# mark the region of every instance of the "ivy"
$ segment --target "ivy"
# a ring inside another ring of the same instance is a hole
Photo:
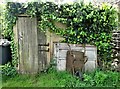
[[[26,4],[15,3],[9,2],[8,4],[7,2],[6,14],[5,18],[6,22],[6,27],[4,31],[4,36],[6,37],[10,37],[12,41],[11,46],[12,51],[13,55],[13,59],[17,59],[16,54],[17,50],[13,40],[14,35],[12,30],[15,23],[17,19],[17,15],[22,14],[26,14],[31,15],[31,17],[37,16],[37,17],[39,20],[38,24],[38,28],[42,31],[46,31],[47,28],[50,28],[50,31],[55,33],[64,37],[65,39],[63,42],[78,44],[89,44],[97,46],[98,55],[99,55],[101,60],[106,61],[110,60],[111,59],[112,47],[110,44],[112,39],[110,38],[112,37],[111,32],[116,29],[117,25],[117,19],[116,21],[117,14],[116,9],[111,6],[104,4],[100,7],[96,7],[91,4],[85,5],[83,2],[79,3],[75,3],[71,5],[67,4],[64,4],[59,6],[51,2],[42,3],[40,2],[30,2]],[[60,28],[56,27],[55,22],[60,22],[67,25],[67,28],[65,29]]]
[[[97,46],[99,56],[101,57],[101,60],[106,61],[111,59],[112,47],[110,44],[112,39],[111,40],[112,35],[111,34],[112,30],[115,30],[117,26],[116,15],[117,17],[116,10],[111,6],[110,6],[103,4],[104,5],[100,7],[102,8],[95,7],[91,4],[87,5],[85,5],[82,3],[75,3],[72,5],[66,4],[56,8],[58,8],[58,10],[54,10],[53,8],[54,11],[47,13],[43,13],[41,16],[41,19],[39,23],[39,28],[45,30],[47,29],[45,28],[51,28],[51,32],[52,31],[60,35],[61,35],[67,39],[63,42],[78,44],[89,44]],[[61,29],[56,27],[52,22],[53,21],[56,21],[61,22],[67,24],[67,28],[65,29]],[[46,7],[48,11],[50,7]],[[55,13],[53,14],[52,12],[53,12]],[[49,21],[50,19],[51,21]]]

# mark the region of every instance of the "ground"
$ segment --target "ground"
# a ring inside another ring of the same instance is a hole
[[[62,72],[53,71],[49,72],[45,72],[40,74],[34,75],[17,75],[13,77],[5,77],[3,76],[2,86],[5,87],[95,87],[93,86],[102,87],[119,87],[120,89],[120,73],[116,72],[109,71],[107,72],[100,71],[89,73],[85,73],[84,76],[84,80],[82,81],[77,77],[70,74],[70,73],[64,71]]]

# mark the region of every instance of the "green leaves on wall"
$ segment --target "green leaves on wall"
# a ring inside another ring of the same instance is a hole
[[[10,11],[6,14],[11,18],[6,18],[7,21],[11,21],[13,25],[16,19],[14,19],[18,14],[22,14],[25,13],[32,16],[32,17],[37,16],[39,20],[38,25],[38,26],[42,31],[46,31],[47,28],[50,28],[51,31],[62,36],[66,38],[67,39],[62,42],[65,42],[77,44],[91,44],[97,46],[98,52],[98,53],[102,60],[106,60],[112,58],[109,56],[111,53],[111,44],[110,46],[111,40],[111,34],[112,30],[115,30],[117,26],[117,19],[116,21],[117,14],[116,9],[111,6],[106,5],[104,4],[100,7],[94,7],[92,4],[86,5],[83,3],[75,3],[72,5],[67,4],[61,5],[59,6],[53,3],[49,2],[45,3],[32,2],[27,4],[9,3],[8,2],[7,10]],[[55,26],[54,21],[60,22],[66,24],[67,26],[67,28],[66,29],[62,29]],[[107,57],[103,58],[101,57],[105,56]],[[11,17],[9,16],[14,15]],[[9,22],[8,24],[10,25]]]

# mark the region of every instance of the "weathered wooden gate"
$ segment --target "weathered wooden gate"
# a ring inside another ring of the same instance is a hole
[[[47,64],[47,53],[46,51],[50,52],[49,51],[48,49],[47,51],[47,46],[50,45],[46,43],[46,35],[42,32],[39,31],[37,27],[37,18],[30,18],[29,16],[21,15],[18,18],[18,19],[14,28],[15,38],[15,40],[18,45],[18,56],[19,60],[18,69],[20,73],[24,73],[31,74],[37,73],[44,69]]]
[[[49,49],[49,43],[47,43],[47,38],[45,33],[40,31],[39,29],[38,32],[38,60],[39,58],[38,63],[39,67],[39,71],[41,71],[45,68],[48,63],[47,58],[48,60],[48,55],[46,55],[50,52]]]
[[[66,70],[66,63],[67,65],[66,60],[66,56],[68,49],[69,51],[69,45],[68,47],[67,43],[54,43],[54,58],[57,62],[57,69],[60,70]],[[91,45],[86,45],[85,47],[86,51],[85,54],[88,58],[88,60],[85,64],[85,71],[90,71],[94,70],[97,66],[97,48],[95,46]],[[79,51],[84,52],[84,47],[82,45],[78,44],[69,44],[71,48],[71,50],[75,51]]]

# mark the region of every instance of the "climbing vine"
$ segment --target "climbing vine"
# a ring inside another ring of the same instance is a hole
[[[12,30],[15,23],[19,14],[26,14],[31,15],[31,17],[37,16],[38,20],[39,20],[38,25],[38,29],[39,27],[41,31],[46,31],[47,28],[50,28],[50,31],[55,33],[64,37],[65,39],[63,42],[78,44],[89,44],[97,46],[98,54],[99,55],[101,60],[106,61],[110,60],[111,58],[112,46],[110,45],[112,36],[111,34],[112,30],[115,30],[117,26],[117,19],[116,21],[117,14],[116,9],[111,6],[104,4],[100,7],[96,7],[91,4],[86,5],[83,3],[75,3],[71,5],[67,4],[64,4],[59,6],[51,2],[42,3],[38,2],[30,2],[26,4],[24,4],[8,2],[6,6],[6,11],[5,18],[6,26],[4,30],[4,36],[8,38],[11,38],[11,48],[13,56],[13,60],[14,58],[16,61],[17,58],[16,54],[17,48],[13,39],[14,35]],[[63,23],[67,25],[67,28],[65,29],[59,28],[55,25],[55,21]]]
[[[97,46],[98,53],[101,59],[102,60],[107,61],[111,58],[112,46],[110,45],[112,38],[111,40],[112,35],[111,34],[112,30],[115,30],[117,26],[117,22],[116,20],[117,14],[115,8],[112,7],[105,4],[104,4],[100,7],[94,7],[91,3],[88,5],[83,4],[85,3],[75,3],[72,5],[66,4],[59,6],[50,2],[48,3],[29,3],[28,6],[27,12],[30,12],[27,14],[35,13],[31,15],[34,16],[34,15],[38,16],[40,19],[39,24],[38,24],[40,29],[45,31],[49,27],[51,31],[62,36],[66,38],[63,42],[65,42],[77,44],[89,44]],[[55,21],[63,23],[67,25],[67,29],[63,29],[56,27],[54,23]],[[32,6],[34,8],[29,8]],[[36,7],[37,6],[39,7]]]

